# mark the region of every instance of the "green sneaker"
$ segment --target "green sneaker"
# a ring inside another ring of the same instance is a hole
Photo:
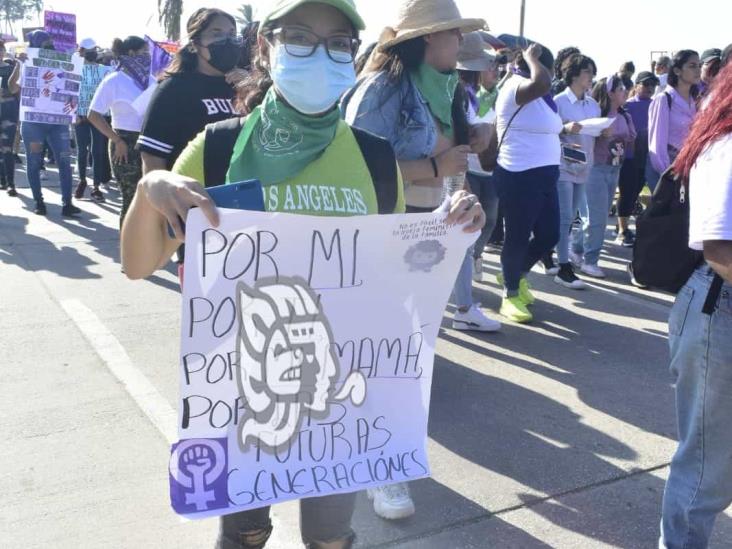
[[[523,301],[518,295],[514,297],[508,297],[503,299],[500,314],[509,320],[518,323],[526,323],[533,320],[533,316]]]
[[[519,296],[523,302],[527,305],[532,305],[535,303],[536,299],[531,292],[531,287],[526,278],[521,278],[519,288]],[[500,286],[504,286],[504,278],[502,273],[496,274],[496,280]]]
[[[522,278],[520,281],[519,292],[519,296],[523,302],[527,305],[531,305],[535,303],[536,299],[531,292],[531,287],[526,278]]]

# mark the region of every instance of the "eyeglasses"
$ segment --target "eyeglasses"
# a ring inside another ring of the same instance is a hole
[[[279,42],[283,44],[287,53],[295,57],[303,58],[312,56],[321,44],[325,45],[326,52],[330,59],[337,63],[347,64],[353,63],[357,52],[361,44],[360,40],[347,34],[338,34],[323,38],[308,30],[299,28],[285,27],[272,30],[269,34],[278,38]]]

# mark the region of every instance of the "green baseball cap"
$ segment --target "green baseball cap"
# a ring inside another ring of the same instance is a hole
[[[355,4],[353,0],[273,0],[268,8],[263,15],[260,25],[260,30],[267,27],[269,23],[286,15],[302,5],[310,3],[322,3],[334,7],[343,13],[352,23],[356,29],[360,31],[365,30],[365,23],[357,11]]]

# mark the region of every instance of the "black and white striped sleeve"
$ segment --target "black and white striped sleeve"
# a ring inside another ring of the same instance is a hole
[[[148,152],[156,156],[167,157],[171,155],[174,149],[173,145],[164,142],[143,134],[141,134],[138,139],[138,148],[142,151]]]
[[[175,89],[166,81],[159,85],[154,93],[147,110],[140,135],[136,147],[141,151],[170,161],[174,160],[173,156],[174,152],[181,147],[181,130],[180,126],[181,118],[181,111],[176,112]]]

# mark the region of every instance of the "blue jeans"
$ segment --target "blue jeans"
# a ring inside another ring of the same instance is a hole
[[[72,174],[70,160],[71,156],[70,147],[70,134],[68,126],[33,122],[22,122],[21,127],[21,132],[27,155],[27,177],[33,196],[37,203],[43,201],[41,188],[40,171],[43,160],[43,144],[46,140],[52,149],[59,170],[59,174],[63,205],[69,205],[72,201]]]
[[[554,248],[559,239],[559,209],[557,187],[559,172],[559,166],[546,166],[519,172],[510,172],[497,165],[494,172],[505,222],[505,238],[501,258],[505,287],[509,296],[518,291],[521,277],[530,271],[534,264],[545,254]]]
[[[597,265],[605,238],[608,218],[619,180],[620,166],[594,165],[591,170],[589,178],[586,184],[586,195],[587,209],[585,213],[581,214],[583,222],[583,232],[576,232],[574,247],[575,251],[584,250],[584,263],[591,265]],[[578,241],[583,238],[582,244]]]
[[[498,218],[498,210],[499,202],[494,177],[490,175],[481,175],[467,172],[467,180],[473,194],[477,196],[486,216],[486,222],[481,234],[475,244],[473,253],[473,257],[477,258],[481,257],[486,244],[492,233],[496,225]]]
[[[453,289],[451,300],[458,309],[465,309],[473,306],[472,287],[473,259],[473,247],[470,247],[467,251],[456,280]]]
[[[559,242],[557,246],[558,263],[562,264],[569,263],[570,230],[578,211],[582,215],[586,215],[587,208],[586,207],[587,201],[585,184],[581,183],[576,183],[560,180],[557,185],[559,202]]]
[[[732,503],[732,437],[729,432],[732,419],[732,285],[728,283],[723,286],[717,309],[711,316],[703,314],[702,310],[712,279],[709,267],[703,266],[696,271],[677,297],[669,319],[670,370],[675,379],[677,416],[679,435],[679,445],[672,461],[663,499],[661,546],[670,549],[700,549],[706,547],[717,515]]]

